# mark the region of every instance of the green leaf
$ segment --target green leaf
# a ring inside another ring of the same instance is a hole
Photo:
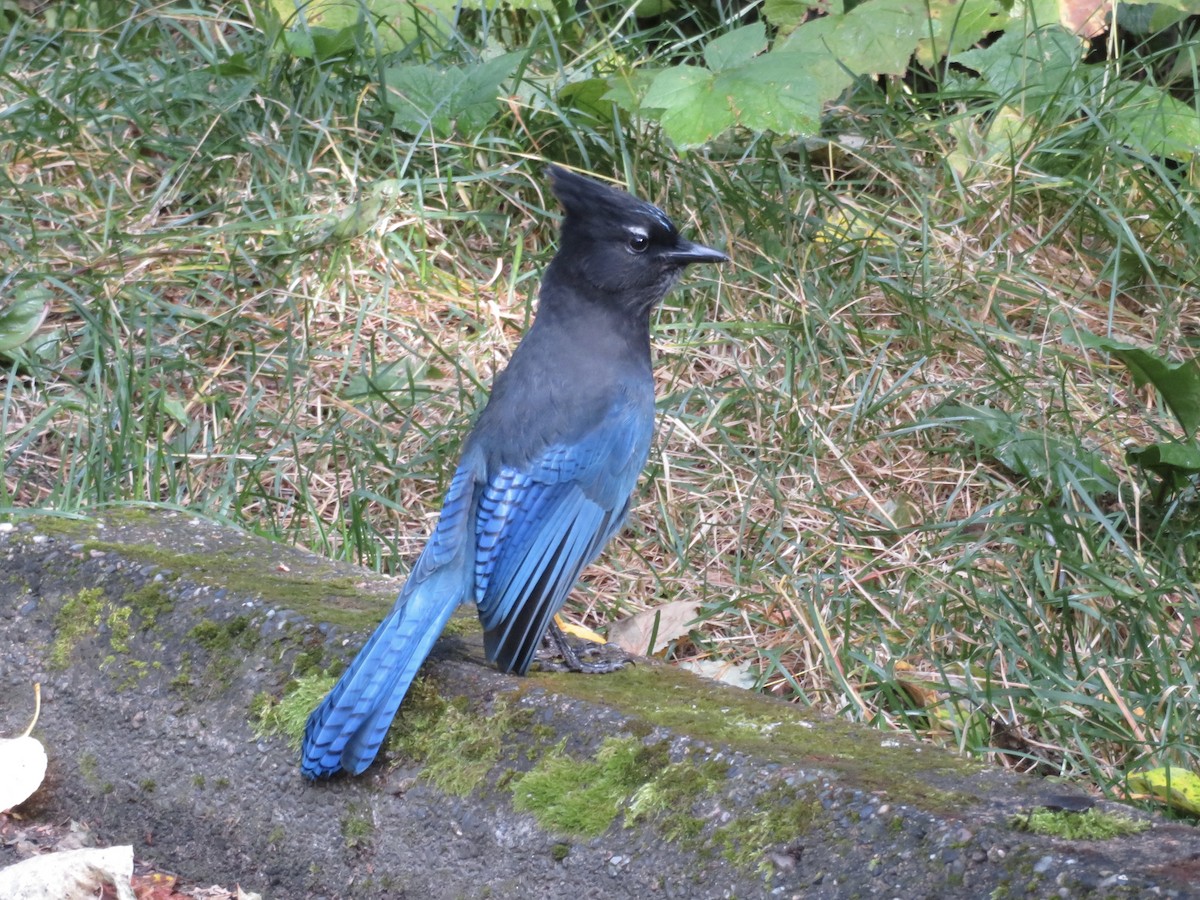
[[[1200,360],[1194,359],[1181,362],[1171,362],[1156,354],[1128,343],[1081,332],[1080,338],[1084,346],[1110,353],[1122,362],[1129,370],[1137,386],[1152,384],[1176,417],[1188,438],[1194,437],[1200,424]]]
[[[230,55],[221,62],[212,64],[209,68],[214,74],[224,77],[241,77],[254,75],[256,71],[250,64],[246,54],[239,52]]]
[[[661,71],[641,68],[630,71],[621,71],[605,79],[608,89],[601,99],[613,102],[619,107],[629,112],[637,112],[641,110],[645,96]]]
[[[760,21],[738,28],[711,41],[704,49],[704,57],[708,67],[714,72],[719,72],[745,63],[767,49],[767,42],[764,24]]]
[[[50,302],[53,296],[50,290],[39,285],[16,288],[10,301],[0,302],[0,353],[7,354],[19,348],[29,340],[41,325],[48,311]]]
[[[614,114],[613,105],[616,101],[610,96],[611,92],[609,84],[602,78],[591,78],[569,83],[560,89],[556,99],[561,106],[590,116],[600,121],[611,122]]]
[[[1128,460],[1165,477],[1178,475],[1185,476],[1200,474],[1200,446],[1175,442],[1162,442],[1131,450],[1127,454]],[[1171,478],[1174,484],[1179,479]]]
[[[811,12],[816,12],[840,16],[844,11],[842,0],[783,0],[765,0],[762,10],[764,16],[779,32],[781,36],[786,35],[806,21]]]
[[[960,405],[949,405],[939,408],[937,421],[941,424],[956,428],[971,438],[978,452],[985,453],[1015,474],[1034,482],[1047,481],[1057,485],[1060,481],[1056,470],[1061,466],[1069,466],[1083,489],[1094,495],[1110,491],[1118,482],[1116,475],[1098,454],[1046,431],[1025,428],[1015,416],[998,409]]]
[[[677,144],[684,147],[700,145],[734,124],[735,117],[726,99],[716,94],[713,75],[705,68],[688,65],[680,65],[660,72],[655,78],[642,101],[642,107],[662,110],[660,121],[668,136]]]
[[[1193,107],[1180,101],[1162,90],[1147,83],[1122,80],[1118,86],[1129,90],[1115,106],[1115,122],[1113,131],[1117,140],[1154,156],[1171,158],[1184,163],[1191,162],[1200,152],[1200,118]]]
[[[1054,104],[1081,105],[1086,99],[1090,70],[1080,66],[1084,46],[1078,38],[1056,25],[1025,34],[1020,28],[1013,28],[987,48],[965,51],[952,57],[951,61],[978,72],[990,90],[1005,102],[1025,112],[1039,111]]]
[[[789,51],[774,51],[751,59],[742,65],[715,73],[701,67],[682,65],[659,72],[642,102],[643,107],[661,109],[660,120],[668,136],[679,146],[698,146],[736,124],[755,131],[771,131],[787,135],[812,134],[819,131],[821,104],[837,96],[850,82],[850,77],[838,68],[828,65],[828,56]]]
[[[924,0],[868,0],[842,16],[827,16],[807,23],[793,31],[784,43],[784,49],[790,52],[803,52],[824,55],[827,65],[843,67],[854,75],[871,74],[904,74],[920,40],[929,34],[929,19]]]
[[[1183,13],[1190,14],[1200,14],[1200,0],[1126,0],[1123,4],[1136,5],[1148,4],[1154,6],[1160,6],[1169,9],[1177,10]]]
[[[853,79],[840,68],[829,66],[825,56],[794,51],[774,51],[749,61],[747,65],[717,75],[717,91],[728,96],[738,124],[750,129],[789,135],[810,135],[819,132],[822,103],[837,98]]]
[[[400,51],[413,40],[440,32],[449,34],[457,15],[457,0],[424,0],[419,4],[404,0],[267,0],[267,9],[283,28],[281,39],[288,52],[299,58],[320,60],[345,53],[357,46],[385,53]],[[510,5],[522,7],[541,5],[535,1],[510,0]]]
[[[1200,775],[1180,766],[1168,766],[1162,768],[1129,773],[1127,782],[1131,790],[1147,793],[1162,801],[1172,808],[1193,816],[1200,816]]]
[[[393,114],[393,127],[410,134],[419,135],[428,129],[443,140],[457,134],[466,137],[473,137],[501,110],[498,100],[502,83],[511,76],[524,57],[524,52],[511,52],[481,63],[443,69],[426,65],[407,65],[390,67],[384,71],[385,102]]]
[[[410,359],[400,359],[367,373],[359,373],[352,376],[342,392],[342,397],[350,401],[359,401],[384,398],[397,394],[406,395],[415,400],[424,398],[434,393],[428,385],[430,378],[437,376],[421,362]],[[398,403],[397,398],[391,397],[390,402]]]
[[[929,0],[929,33],[922,35],[917,46],[916,55],[919,62],[928,67],[936,65],[943,57],[952,56],[971,47],[988,34],[1005,30],[1009,24],[1009,11],[999,0]]]

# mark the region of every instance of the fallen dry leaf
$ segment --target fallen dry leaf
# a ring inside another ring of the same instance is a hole
[[[629,653],[650,656],[662,649],[671,641],[688,634],[689,625],[695,621],[699,607],[699,603],[692,601],[674,601],[636,614],[611,624],[608,630],[609,640]]]

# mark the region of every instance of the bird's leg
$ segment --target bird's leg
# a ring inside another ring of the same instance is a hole
[[[539,653],[536,660],[538,667],[545,671],[570,671],[586,674],[609,674],[631,664],[632,660],[614,645],[586,642],[587,652],[591,655],[607,654],[609,658],[592,661],[584,661],[579,653],[571,643],[569,636],[564,633],[553,618],[546,633],[547,642],[561,659],[547,659],[545,654]]]

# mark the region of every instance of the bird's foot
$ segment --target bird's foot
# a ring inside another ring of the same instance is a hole
[[[608,643],[601,644],[568,636],[552,621],[547,631],[542,648],[534,659],[539,670],[559,672],[569,671],[586,674],[609,674],[632,664],[633,660],[614,644]]]

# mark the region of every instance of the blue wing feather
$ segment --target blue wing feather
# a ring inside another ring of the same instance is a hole
[[[622,405],[578,442],[549,445],[523,471],[501,466],[484,489],[476,519],[475,597],[484,629],[488,657],[507,671],[526,672],[551,617],[560,609],[583,568],[591,562],[624,521],[631,494],[648,452],[653,417],[640,416],[636,407]]]

